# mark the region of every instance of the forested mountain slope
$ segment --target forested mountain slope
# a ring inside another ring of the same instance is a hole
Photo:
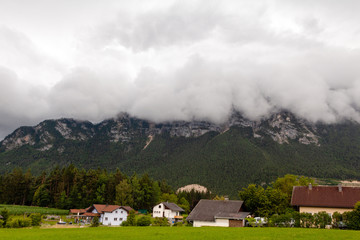
[[[34,127],[21,127],[5,138],[0,144],[0,173],[11,171],[14,167],[29,168],[35,175],[53,168],[57,165],[63,166],[72,163],[79,167],[90,168],[102,167],[112,171],[117,167],[127,174],[147,172],[156,179],[165,179],[174,187],[195,183],[207,186],[212,191],[221,194],[235,195],[237,191],[251,183],[268,183],[277,177],[289,173],[323,178],[360,179],[360,125],[352,122],[330,125],[309,123],[283,111],[264,120],[256,122],[245,119],[238,113],[234,113],[226,123],[219,125],[206,122],[176,122],[157,124],[123,114],[115,118],[96,124],[69,119],[47,120]]]

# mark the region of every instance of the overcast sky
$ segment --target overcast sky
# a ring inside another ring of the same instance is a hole
[[[221,122],[227,119],[233,107],[251,119],[259,119],[282,109],[290,111],[311,121],[332,123],[346,119],[360,121],[360,0],[317,0],[219,1],[203,0],[176,1],[62,0],[0,0],[0,140],[22,125],[34,125],[43,120],[53,118],[68,117],[96,122],[115,116],[120,112],[127,112],[135,116],[155,121],[200,119]]]

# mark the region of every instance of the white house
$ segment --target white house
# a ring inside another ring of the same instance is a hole
[[[180,216],[180,212],[184,212],[184,210],[180,207],[174,203],[167,202],[163,202],[153,207],[153,217],[166,217],[169,221],[174,222],[177,220],[175,219],[182,219],[182,216]]]
[[[95,204],[85,210],[87,211],[81,215],[79,216],[85,217],[88,222],[92,220],[92,218],[96,216],[99,217],[99,222],[103,224],[104,225],[113,226],[117,226],[121,225],[122,222],[127,220],[127,217],[132,209],[132,208],[128,206],[108,205],[99,204]]]
[[[244,219],[249,215],[249,212],[243,212],[242,205],[244,201],[224,200],[209,200],[201,199],[192,211],[187,218],[188,221],[192,222],[194,227],[208,226],[231,227],[243,227],[245,223]]]
[[[118,226],[124,221],[126,221],[129,213],[127,209],[121,206],[121,207],[104,208],[103,213],[102,221],[103,225]]]

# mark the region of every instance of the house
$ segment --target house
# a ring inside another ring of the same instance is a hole
[[[309,186],[294,186],[292,194],[291,205],[297,208],[300,213],[306,212],[307,213],[316,213],[324,211],[331,215],[335,212],[343,213],[347,211],[352,211],[356,202],[360,201],[360,187],[344,187],[340,185],[336,186],[312,186],[310,183]]]
[[[201,199],[199,202],[191,212],[187,218],[188,221],[193,223],[194,227],[208,226],[231,227],[241,227],[245,226],[245,219],[249,214],[249,212],[243,212],[243,201],[231,200],[213,200]]]
[[[176,204],[175,203],[167,202],[163,202],[153,207],[153,217],[165,217],[170,221],[173,223],[179,220],[182,220],[183,217],[180,214],[180,212],[184,212],[184,210]]]
[[[113,226],[117,226],[121,225],[122,222],[127,220],[127,217],[132,209],[131,207],[127,206],[109,205],[99,204],[95,204],[87,208],[85,212],[78,215],[81,218],[85,220],[85,222],[91,222],[94,217],[99,217],[99,222],[103,224],[104,225]],[[76,212],[76,210],[72,208],[73,212]]]

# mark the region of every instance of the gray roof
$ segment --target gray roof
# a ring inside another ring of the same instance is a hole
[[[164,203],[165,208],[167,208],[173,211],[180,212],[184,212],[184,209],[183,209],[176,204],[175,203],[167,202],[162,202],[163,205]]]
[[[231,213],[222,213],[222,212],[217,214],[213,217],[216,219],[233,219],[237,220],[246,218],[250,213],[251,212],[247,212]]]
[[[242,207],[243,201],[231,200],[211,200],[201,199],[192,211],[187,218],[188,221],[192,221],[196,220],[201,221],[215,221],[215,218],[229,218],[234,217],[231,219],[240,219],[243,215],[247,216],[248,213],[241,214],[239,215],[241,207]]]

